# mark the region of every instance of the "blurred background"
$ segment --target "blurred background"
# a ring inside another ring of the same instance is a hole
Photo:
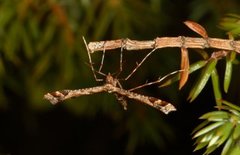
[[[128,110],[124,111],[113,95],[105,93],[79,97],[54,106],[42,98],[44,94],[55,90],[85,88],[103,84],[95,81],[88,63],[87,52],[82,39],[83,35],[88,42],[93,41],[127,38],[139,40],[152,40],[157,37],[170,36],[199,36],[183,25],[183,21],[192,20],[204,26],[211,37],[227,38],[226,34],[219,28],[218,24],[222,17],[228,13],[235,13],[239,15],[240,1],[234,0],[118,0],[0,0],[0,155],[29,155],[94,154],[162,154],[166,155],[183,154],[201,154],[201,151],[192,153],[194,142],[191,138],[191,132],[199,122],[198,116],[213,109],[215,102],[210,84],[208,93],[206,88],[193,103],[189,104],[186,99],[191,85],[198,73],[191,75],[190,80],[182,91],[178,91],[178,82],[166,88],[158,88],[156,84],[139,90],[135,92],[157,97],[172,103],[177,107],[178,111],[166,115],[152,108],[135,101],[128,100]],[[150,56],[134,75],[128,81],[121,81],[123,88],[128,89],[135,87],[148,81],[152,81],[173,71],[179,69],[180,59],[180,48],[167,48],[158,50]],[[118,78],[125,77],[149,51],[124,51],[123,71]],[[120,48],[111,52],[107,52],[103,68],[104,73],[116,73],[119,69],[119,60]],[[95,67],[100,66],[101,52],[92,55]],[[190,50],[190,64],[201,57]]]

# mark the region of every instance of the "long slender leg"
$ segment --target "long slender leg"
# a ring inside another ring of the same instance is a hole
[[[128,90],[128,91],[132,91],[138,89],[148,86],[155,84],[158,84],[167,78],[173,75],[183,71],[184,70],[176,70],[178,71],[174,71],[166,75],[161,78],[160,78],[157,80],[152,82],[148,82],[139,86],[133,88]]]
[[[123,68],[123,64],[122,66],[123,62],[123,48],[124,48],[122,44],[120,55],[120,60],[119,64],[120,66],[120,72],[119,70],[120,74]]]
[[[102,54],[102,55],[100,67],[99,66],[98,72],[101,72],[103,66],[105,55],[105,47]]]
[[[117,93],[114,93],[115,96],[118,101],[123,107],[124,110],[127,110],[127,101],[126,96],[121,95]]]
[[[84,37],[83,36],[83,40],[87,50],[89,61],[92,72],[96,81],[103,81],[103,79],[101,79],[97,78],[96,74],[95,73],[94,66],[93,68],[93,63],[91,57],[90,49],[89,49],[86,41]]]
[[[123,54],[124,44],[122,40],[122,42],[120,54],[119,66],[119,70],[116,76],[117,78],[119,76],[123,69],[123,64],[122,66],[123,62]]]
[[[149,56],[157,49],[155,48],[147,54],[142,60],[141,62],[137,64],[137,65],[129,75],[125,78],[124,79],[124,80],[128,80],[137,70]]]
[[[116,93],[114,93],[115,96],[118,101],[123,107],[124,110],[127,110],[127,100],[126,96],[121,95]],[[123,89],[123,88],[120,82],[119,81],[118,79],[116,82],[116,86],[121,89]]]

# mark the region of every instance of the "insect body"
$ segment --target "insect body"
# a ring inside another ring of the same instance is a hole
[[[136,93],[120,88],[117,86],[118,80],[113,78],[109,73],[106,77],[106,82],[104,85],[100,86],[93,87],[81,89],[71,90],[63,90],[45,94],[44,98],[48,100],[53,104],[57,104],[57,103],[65,100],[70,98],[77,97],[84,95],[89,95],[103,92],[114,93],[116,97],[121,104],[123,105],[123,106],[125,110],[127,105],[126,102],[126,98],[128,98],[136,100],[142,103],[144,103],[157,109],[167,114],[172,111],[176,111],[176,108],[171,104],[167,102],[154,97],[147,96]]]

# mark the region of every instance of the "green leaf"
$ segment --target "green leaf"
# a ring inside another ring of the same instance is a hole
[[[226,123],[217,130],[216,133],[217,134],[222,137],[215,143],[219,146],[225,142],[229,137],[232,132],[233,126],[234,125],[230,122],[228,122]]]
[[[237,28],[238,28],[239,24],[236,24],[236,21],[232,20],[234,21],[231,21],[227,19],[226,18],[225,23],[221,23],[222,28],[223,28],[229,32]]]
[[[20,30],[21,28],[22,43],[24,52],[26,57],[29,59],[33,58],[33,54],[34,54],[32,45],[31,38],[27,32],[26,32],[27,30],[23,27],[21,26]]]
[[[204,134],[205,134],[209,132],[214,132],[212,131],[225,123],[223,122],[215,122],[217,123],[213,123],[204,128],[197,132],[196,133],[193,137],[194,138],[195,138]]]
[[[228,90],[230,84],[232,73],[232,65],[234,60],[236,56],[236,52],[231,52],[231,54],[230,52],[226,58],[226,65],[224,79],[224,90],[227,94]]]
[[[104,34],[106,34],[113,18],[114,18],[115,14],[115,10],[108,5],[105,5],[99,14],[100,14],[99,17],[100,17],[95,26],[94,30],[95,30],[94,34],[94,38],[102,38]],[[107,12],[111,11],[111,14],[107,13]]]
[[[19,27],[21,27],[21,23],[17,22],[19,21],[14,21],[9,28],[8,33],[6,36],[5,40],[3,44],[4,51],[6,56],[7,60],[9,60],[13,62],[14,62],[19,59],[18,58],[16,52],[16,50],[17,52],[19,48],[20,50],[20,38],[19,34],[20,30]]]
[[[34,69],[33,68],[32,78],[36,80],[41,78],[44,73],[46,72],[49,67],[49,65],[53,55],[53,50],[48,50],[50,51],[45,51],[45,54],[43,56],[39,57],[37,62],[36,63],[33,67]]]
[[[196,49],[193,51],[197,51],[195,52],[197,53],[205,60],[209,59],[209,56],[208,52],[204,51],[206,50],[200,49]]]
[[[206,67],[205,67],[201,73],[200,77],[199,78],[194,86],[191,90],[189,94],[188,98],[188,100],[189,98],[191,103],[200,93],[205,86],[209,78],[217,63],[217,59],[213,58],[211,58],[207,63]]]
[[[216,143],[219,139],[221,137],[218,135],[214,135],[210,141],[209,142],[208,147],[215,146],[213,145],[217,146]]]
[[[221,155],[228,155],[229,151],[230,147],[231,148],[233,141],[233,139],[232,138],[228,138],[228,139],[222,151]]]
[[[203,148],[206,146],[207,146],[208,142],[205,142],[201,143],[197,144],[197,145],[194,150],[194,152]]]
[[[233,30],[229,31],[229,33],[237,35],[240,35],[240,28],[239,28],[240,25],[239,24],[237,25],[238,27],[235,27]]]
[[[215,99],[217,105],[220,106],[222,102],[222,98],[219,82],[219,77],[216,69],[214,69],[211,74],[212,84],[213,84],[213,88]]]
[[[201,136],[201,141],[199,142],[203,143],[208,142],[209,143],[212,138],[213,137],[215,132],[210,132]]]
[[[240,112],[234,109],[230,109],[229,111],[236,116],[240,117]]]
[[[211,128],[207,128],[207,130],[203,129],[206,131],[200,130],[206,133],[202,134],[200,133],[195,143],[196,144],[197,144],[196,148],[193,150],[195,151],[200,149],[206,146],[207,146],[207,149],[204,154],[209,154],[212,152],[222,144],[229,136],[230,135],[233,128],[233,124],[230,122],[224,123],[226,122],[222,122],[223,125],[220,127],[216,129],[215,129],[216,127],[214,126]],[[210,114],[211,113],[207,114],[204,116],[210,115]],[[217,127],[218,127],[219,125],[215,123]],[[220,125],[222,124],[220,123],[219,123]]]
[[[206,151],[205,150],[204,155],[207,155],[211,153],[219,147],[217,145],[213,145],[209,147],[208,147]]]
[[[37,40],[40,34],[39,24],[37,19],[35,18],[31,19],[33,20],[28,21],[28,25],[29,29],[30,32],[32,37],[33,37],[34,40]]]
[[[224,17],[220,23],[220,27],[228,32],[229,32],[233,35],[236,36],[240,34],[240,30],[239,28],[240,24],[239,20],[240,22],[240,17],[237,15],[232,14],[228,14],[225,18]]]
[[[11,7],[9,6],[3,6],[2,4],[1,8],[0,19],[0,26],[1,30],[2,28],[6,28],[4,27],[11,22],[11,19],[13,19],[16,13],[16,10],[15,9],[11,9]]]
[[[212,111],[214,112],[210,112],[205,114],[200,117],[200,119],[207,119],[209,121],[223,121],[227,119],[229,119],[229,113],[228,113],[224,111]]]
[[[190,65],[190,73],[191,73],[201,68],[206,65],[207,61],[203,60],[199,60],[201,61],[198,61]]]
[[[240,138],[240,124],[237,124],[233,132],[233,139],[236,140]]]
[[[45,26],[43,31],[41,35],[41,42],[38,42],[37,45],[37,50],[41,52],[42,51],[44,51],[47,46],[51,44],[51,43],[54,39],[54,35],[56,32],[57,27],[55,25],[55,21],[53,20],[49,20],[47,25]]]
[[[211,139],[211,137],[214,135],[212,133],[208,133],[204,135],[198,137],[194,143],[194,145],[196,145],[195,149],[193,150],[196,151],[208,145],[208,144]]]
[[[205,126],[210,123],[208,120],[206,120],[200,124],[193,130],[191,134],[193,134],[197,132],[197,131],[201,129]]]
[[[240,107],[236,105],[232,104],[232,103],[225,100],[222,100],[222,103],[228,106],[229,107],[231,107],[227,109],[231,110],[231,108],[236,109],[234,110],[240,111]]]
[[[239,155],[240,153],[240,146],[238,145],[234,145],[231,149],[230,155]]]

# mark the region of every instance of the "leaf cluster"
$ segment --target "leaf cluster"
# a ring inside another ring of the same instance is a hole
[[[222,109],[217,111],[209,112],[201,116],[202,117],[199,118],[204,120],[193,132],[194,136],[192,137],[196,139],[195,143],[196,147],[194,151],[196,151],[205,147],[206,147],[206,151],[203,153],[207,155],[211,153],[219,147],[219,146],[224,145],[221,155],[236,155],[240,153],[240,148],[239,144],[240,136],[240,108],[235,106],[231,106],[232,104],[226,102],[222,102],[225,104],[217,108]]]
[[[199,118],[206,120],[198,126],[193,132],[193,138],[196,139],[195,145],[196,145],[195,151],[206,147],[204,154],[209,154],[225,143],[222,151],[222,155],[230,154],[233,155],[240,153],[239,138],[240,140],[240,117],[240,107],[237,106],[223,99],[222,91],[219,77],[217,68],[217,64],[221,59],[225,59],[225,71],[223,81],[223,90],[227,95],[232,77],[232,69],[234,64],[238,64],[235,51],[216,51],[212,53],[210,57],[206,51],[199,51],[203,59],[190,65],[189,70],[189,74],[201,68],[202,68],[201,72],[190,92],[188,98],[192,102],[200,94],[210,79],[212,83],[213,88],[213,92],[218,110],[204,114],[204,115]],[[220,24],[223,29],[228,31],[228,34],[231,40],[232,39],[239,34],[238,28],[239,20],[239,16],[235,15],[229,15],[223,19]],[[186,25],[191,29],[199,34],[204,38],[208,37],[205,29],[196,23],[192,22],[187,22]],[[188,75],[183,76],[178,75],[163,85],[169,84],[175,80],[180,80],[180,89],[184,84],[182,78],[186,78],[187,80]],[[182,62],[188,61],[188,56],[183,57],[182,55]],[[185,65],[181,65],[181,69],[185,70],[189,68]]]
[[[232,77],[233,65],[239,63],[237,59],[235,51],[216,51],[212,52],[210,56],[207,51],[201,50],[196,51],[202,56],[203,60],[199,60],[191,65],[189,63],[188,50],[182,46],[181,51],[181,72],[176,75],[172,78],[163,83],[160,87],[166,86],[174,82],[179,80],[179,88],[181,89],[186,83],[188,79],[188,75],[202,68],[201,72],[192,88],[191,89],[188,98],[191,102],[195,100],[203,90],[210,79],[212,83],[215,100],[218,111],[208,112],[199,118],[206,120],[198,126],[193,132],[194,136],[192,137],[197,139],[195,143],[196,147],[194,151],[196,151],[206,147],[206,150],[204,154],[209,154],[225,143],[222,153],[223,155],[228,154],[236,155],[240,153],[240,149],[239,142],[240,137],[239,135],[240,129],[239,125],[240,121],[240,107],[237,106],[223,99],[222,91],[220,83],[220,80],[217,68],[217,64],[221,59],[225,59],[225,69],[223,81],[223,90],[227,95]],[[234,39],[234,37],[238,36],[240,32],[239,29],[239,16],[231,14],[221,20],[220,27],[226,31],[230,39]],[[194,22],[190,21],[186,21],[185,24],[191,29],[203,37],[207,39],[208,36],[206,30],[200,25]]]

